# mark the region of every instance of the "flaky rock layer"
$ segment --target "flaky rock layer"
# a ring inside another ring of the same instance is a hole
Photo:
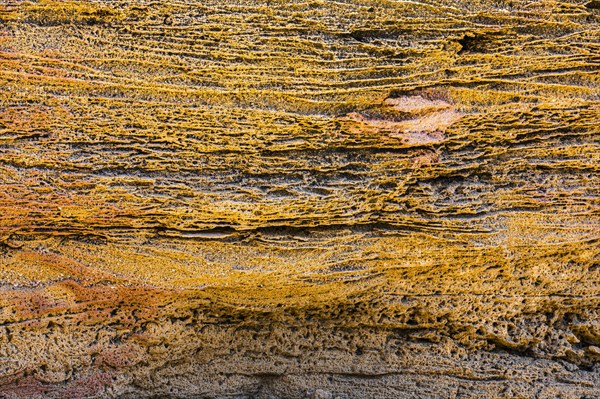
[[[597,1],[308,1],[63,1],[0,2],[0,398],[600,398],[600,6]]]

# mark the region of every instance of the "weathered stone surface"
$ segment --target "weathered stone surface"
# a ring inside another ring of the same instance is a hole
[[[594,1],[276,1],[42,1],[0,3],[0,398],[342,398],[600,398],[600,215],[600,12]]]

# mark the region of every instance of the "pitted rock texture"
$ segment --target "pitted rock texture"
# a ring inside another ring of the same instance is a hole
[[[0,398],[570,398],[600,398],[600,8],[597,1],[382,1],[103,1],[7,0],[0,2]]]

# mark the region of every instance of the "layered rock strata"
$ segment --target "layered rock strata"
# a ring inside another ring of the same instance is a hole
[[[60,1],[0,2],[0,398],[600,398],[600,6],[597,1],[293,1]]]

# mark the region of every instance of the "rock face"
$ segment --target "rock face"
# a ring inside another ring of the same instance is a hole
[[[290,2],[286,1],[4,1],[0,5],[0,398],[344,398],[600,398],[600,10],[597,1],[393,1],[379,0]]]

